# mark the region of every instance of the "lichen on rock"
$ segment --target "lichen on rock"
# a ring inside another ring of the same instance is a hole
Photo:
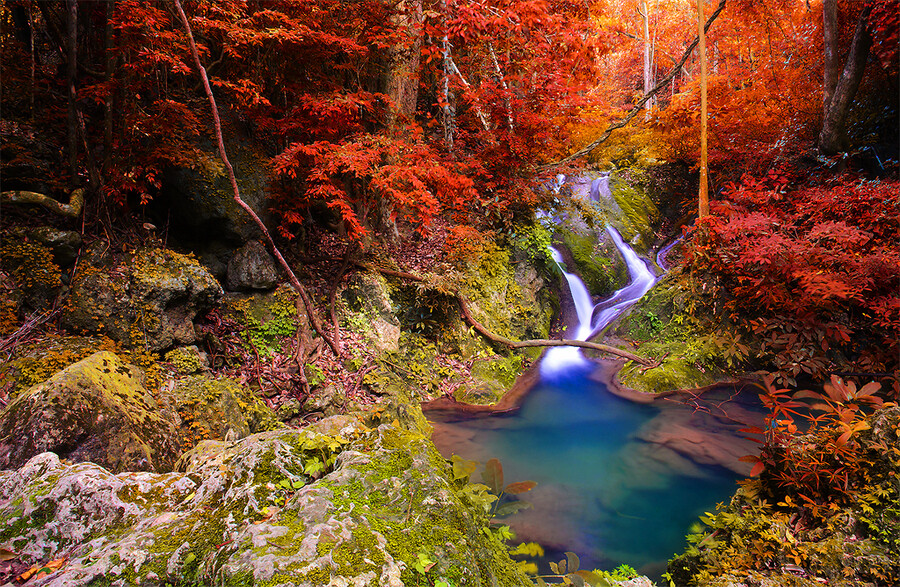
[[[41,383],[21,392],[0,414],[0,469],[20,466],[32,457],[46,451],[52,451],[72,461],[92,461],[113,470],[162,471],[170,469],[178,455],[174,421],[159,413],[157,402],[142,385],[141,375],[111,352],[100,351],[70,366]]]
[[[63,464],[52,452],[37,455],[18,471],[0,471],[0,539],[36,563],[68,555],[67,565],[35,582],[42,586],[83,585],[97,580],[110,585],[206,584],[288,586],[411,585],[421,578],[413,566],[422,552],[436,562],[428,576],[447,580],[456,586],[521,585],[527,582],[507,553],[505,545],[484,529],[487,515],[468,501],[450,477],[449,466],[421,430],[382,424],[374,429],[344,421],[337,436],[310,431],[284,430],[256,434],[234,443],[206,441],[182,458],[177,474],[111,473],[94,464]]]
[[[111,255],[107,246],[99,245],[91,249],[73,282],[69,304],[64,311],[64,320],[70,326],[80,331],[105,334],[115,340],[134,347],[155,351],[165,349],[175,344],[192,344],[196,339],[192,321],[197,313],[211,307],[222,294],[222,288],[212,275],[193,258],[167,249],[144,248],[124,256]]]

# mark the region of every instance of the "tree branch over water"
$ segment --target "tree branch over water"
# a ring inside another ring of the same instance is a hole
[[[547,170],[572,161],[587,155],[609,139],[613,131],[625,127],[643,108],[646,103],[669,83],[682,68],[699,42],[699,35],[687,47],[681,58],[666,76],[664,77],[638,101],[625,117],[609,125],[600,137],[576,152],[558,161],[536,167],[538,171]],[[704,31],[708,31],[715,20],[725,7],[727,0],[720,0],[718,7],[710,16],[704,26]]]

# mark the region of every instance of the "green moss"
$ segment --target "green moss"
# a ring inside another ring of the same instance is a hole
[[[246,345],[254,349],[264,358],[281,351],[283,340],[294,335],[298,327],[298,319],[296,305],[296,293],[288,286],[282,285],[273,293],[263,293],[244,296],[231,296],[222,303],[226,314],[234,319],[244,328],[242,336]]]
[[[560,229],[558,232],[571,255],[576,266],[568,270],[578,274],[590,292],[595,295],[602,295],[614,291],[621,277],[610,259],[606,257],[606,252],[601,245],[601,241],[593,231],[583,232],[578,232],[568,229]]]
[[[655,240],[654,227],[658,220],[659,212],[652,200],[645,192],[630,185],[615,175],[610,178],[610,189],[616,203],[622,211],[622,216],[614,220],[613,223],[627,242],[631,242],[639,252],[645,253]]]

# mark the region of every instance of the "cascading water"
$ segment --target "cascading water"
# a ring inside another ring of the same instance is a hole
[[[551,254],[560,267],[568,283],[575,307],[578,320],[574,340],[587,340],[601,331],[644,295],[657,281],[656,276],[630,246],[626,244],[614,228],[607,225],[606,229],[626,263],[631,281],[624,287],[617,291],[609,298],[598,304],[594,305],[584,284],[579,277],[563,270],[561,254],[554,248],[550,247]],[[547,351],[541,363],[541,376],[548,377],[569,372],[573,369],[591,364],[576,347],[555,347]]]
[[[555,347],[543,355],[540,377],[517,411],[488,418],[450,417],[450,421],[434,421],[434,442],[447,458],[454,454],[481,462],[497,457],[503,464],[507,480],[535,480],[539,485],[523,497],[535,506],[507,519],[520,541],[537,541],[547,549],[549,560],[558,560],[565,549],[579,554],[583,568],[611,568],[624,562],[657,579],[665,568],[665,560],[684,546],[684,536],[697,517],[733,492],[736,474],[717,465],[741,465],[728,456],[711,465],[707,453],[715,446],[727,446],[726,455],[749,454],[756,448],[738,429],[762,425],[762,417],[738,422],[670,400],[648,404],[634,403],[613,395],[596,373],[596,363],[589,361],[575,347]],[[629,268],[630,284],[595,306],[580,278],[564,271],[579,318],[575,337],[585,341],[600,332],[651,288],[657,277],[613,229],[607,229]],[[573,195],[592,198],[609,197],[609,177],[570,180]],[[703,446],[702,455],[671,448]],[[550,188],[558,190],[566,178],[558,178]],[[550,249],[554,259],[562,265],[560,252]],[[745,415],[753,408],[745,406],[740,408]]]

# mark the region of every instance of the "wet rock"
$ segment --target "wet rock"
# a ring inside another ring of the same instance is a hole
[[[71,461],[89,461],[97,463],[113,471],[169,471],[178,455],[175,421],[159,413],[158,404],[142,385],[140,372],[120,360],[115,354],[106,351],[96,353],[64,369],[46,381],[21,392],[0,414],[0,468],[17,468],[34,456],[46,451],[52,451]]]
[[[413,567],[421,553],[435,562],[428,576],[459,586],[519,585],[528,583],[508,555],[504,543],[482,532],[488,517],[448,480],[449,468],[424,435],[382,424],[377,430],[353,429],[355,440],[308,431],[286,430],[256,434],[236,443],[204,442],[181,460],[178,474],[112,473],[94,464],[63,464],[53,453],[38,454],[19,470],[0,473],[0,540],[28,561],[43,562],[68,555],[67,565],[34,583],[43,586],[82,585],[97,581],[112,585],[215,584],[219,585],[262,584],[276,586],[371,585],[398,586],[415,584],[421,577]]]
[[[228,263],[227,268],[226,286],[228,290],[233,291],[266,290],[274,288],[277,283],[278,275],[277,267],[274,260],[261,242],[254,240],[248,242],[234,253]]]
[[[222,294],[221,287],[212,275],[193,258],[167,249],[142,249],[121,257],[114,256],[100,246],[90,251],[72,285],[70,302],[64,312],[64,320],[69,326],[82,331],[106,334],[111,338],[127,345],[153,351],[161,350],[176,344],[190,344],[197,340],[192,321],[197,313],[211,307]]]

